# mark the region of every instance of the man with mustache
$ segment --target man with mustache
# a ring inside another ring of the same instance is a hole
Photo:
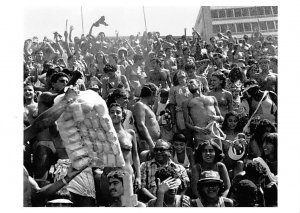
[[[123,177],[125,176],[126,172],[125,170],[119,169],[110,172],[107,177],[108,179],[109,186],[109,190],[110,194],[113,199],[113,201],[110,207],[122,207],[121,196],[124,195],[124,188]],[[134,207],[146,207],[146,205],[144,203],[137,201],[137,205]]]

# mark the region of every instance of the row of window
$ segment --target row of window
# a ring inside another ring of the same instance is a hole
[[[228,30],[229,30],[233,33],[239,32],[237,33],[250,32],[248,33],[255,31],[255,29],[259,29],[261,31],[268,31],[277,30],[278,28],[278,21],[276,20],[274,21],[269,21],[253,22],[243,23],[227,24],[213,25],[213,32],[214,34],[219,33],[219,32],[224,33]]]
[[[224,18],[243,17],[266,16],[264,15],[277,15],[278,13],[278,7],[276,6],[261,6],[259,7],[252,7],[242,8],[238,8],[211,10],[211,15],[212,19]]]

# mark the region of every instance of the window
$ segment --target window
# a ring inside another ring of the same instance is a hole
[[[239,23],[235,25],[237,26],[237,32],[244,32],[244,30],[243,23]]]
[[[241,17],[242,15],[241,8],[236,8],[238,9],[234,9],[235,17]]]
[[[213,25],[213,33],[216,34],[220,32],[220,26],[218,25]]]
[[[211,10],[211,16],[214,20],[214,18],[218,18],[218,11],[216,10]]]
[[[234,17],[233,10],[234,9],[226,9],[226,13],[227,17]]]
[[[249,8],[242,8],[242,16],[249,16],[250,15],[249,10]]]
[[[228,24],[228,29],[233,33],[237,32],[236,31],[235,24]]]
[[[270,6],[266,6],[265,8],[264,6],[265,14],[268,15],[272,15],[272,10]]]
[[[226,33],[227,29],[227,24],[222,24],[221,26],[220,24],[221,30],[222,33]]]
[[[251,32],[252,31],[251,28],[251,23],[244,23],[244,28],[245,32]]]
[[[264,8],[265,7],[258,7],[258,15],[265,15]]]
[[[256,31],[258,28],[258,23],[257,22],[253,22],[251,23],[252,27],[252,31]]]
[[[257,16],[258,12],[257,14],[257,8],[255,7],[251,7],[250,10],[250,15],[253,16]]]
[[[266,31],[267,29],[267,25],[266,21],[261,21],[263,22],[259,22],[260,30],[262,31]]]
[[[226,16],[225,10],[219,10],[219,18],[225,18]]]
[[[272,6],[273,14],[278,14],[278,7],[276,6]]]
[[[267,21],[267,26],[269,30],[274,30],[275,29],[275,25],[274,21]]]
[[[275,21],[276,29],[278,29],[278,21],[277,20]]]

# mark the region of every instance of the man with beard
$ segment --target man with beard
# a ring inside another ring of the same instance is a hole
[[[214,121],[223,122],[223,117],[221,116],[217,101],[214,96],[209,96],[203,95],[200,89],[200,83],[195,79],[191,79],[188,83],[188,87],[190,91],[193,95],[193,98],[185,101],[182,104],[184,118],[186,127],[194,131],[195,147],[197,147],[202,142],[211,139],[211,130],[207,128],[208,124]],[[222,146],[221,141],[216,141],[221,148]],[[190,119],[192,122],[191,124]]]

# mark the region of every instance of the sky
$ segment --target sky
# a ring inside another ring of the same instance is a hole
[[[81,5],[71,5],[73,6],[64,5],[59,7],[52,5],[36,5],[24,9],[24,39],[32,38],[33,36],[37,36],[41,41],[45,35],[46,37],[53,39],[53,32],[57,31],[62,35],[66,28],[66,20],[68,20],[67,30],[69,31],[70,24],[74,26],[73,36],[77,36],[82,34],[81,9]],[[101,26],[93,29],[93,35],[96,35],[102,31],[108,36],[115,36],[115,31],[117,30],[120,36],[127,36],[132,34],[136,35],[139,31],[141,36],[145,30],[145,25],[143,13],[143,6],[139,5],[113,6],[103,6],[86,4],[82,3],[83,18],[84,34],[88,33],[92,24],[98,20],[103,15],[105,16],[108,26],[99,25]],[[171,34],[173,35],[180,36],[184,34],[184,28],[187,28],[187,35],[191,35],[200,7],[199,3],[198,6],[144,6],[147,28],[148,31],[159,31],[163,35]]]

